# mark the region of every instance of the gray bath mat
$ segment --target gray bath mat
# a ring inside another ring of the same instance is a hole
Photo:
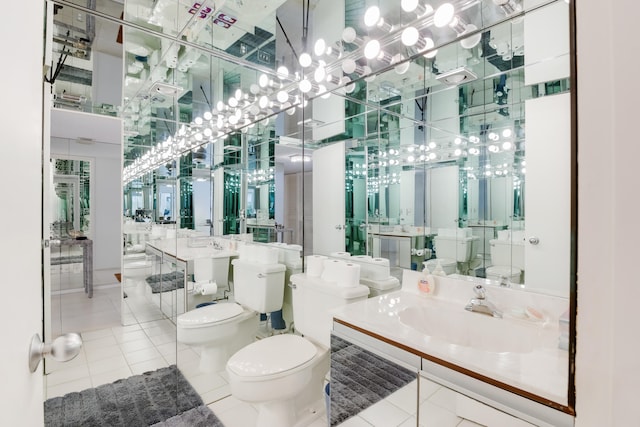
[[[172,417],[165,421],[153,425],[152,427],[224,427],[220,421],[207,406],[202,405],[185,412],[179,415]]]
[[[171,291],[180,288],[184,288],[184,276],[182,272],[177,271],[169,273],[158,274],[150,276],[145,279],[151,288],[152,293],[157,293]]]
[[[173,417],[203,405],[201,398],[176,367],[176,365],[127,378],[79,392],[70,393],[64,396],[49,399],[44,402],[45,426],[54,427],[120,426],[125,427],[148,426],[167,421]],[[165,424],[172,427],[177,424]],[[212,412],[208,417],[215,416]],[[191,416],[196,417],[196,412]]]
[[[332,335],[331,340],[331,375],[330,396],[331,400],[329,417],[331,426],[335,426],[341,423],[408,384],[417,378],[417,374],[409,370],[376,355],[342,339]]]

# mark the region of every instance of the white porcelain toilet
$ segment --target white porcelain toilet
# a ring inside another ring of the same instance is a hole
[[[479,237],[473,236],[470,228],[465,228],[461,229],[438,229],[438,235],[434,237],[434,243],[437,258],[427,261],[427,265],[430,271],[435,269],[439,260],[441,266],[447,275],[458,272],[462,274],[466,274],[470,267],[470,263],[476,259]]]
[[[244,347],[230,358],[226,367],[232,394],[236,399],[258,405],[257,427],[299,427],[308,425],[324,411],[323,381],[329,369],[330,351],[330,335],[332,327],[332,317],[329,310],[351,302],[366,299],[370,290],[365,286],[339,287],[334,283],[326,282],[318,277],[310,277],[305,274],[291,275],[293,290],[293,309],[295,330],[304,336],[288,334],[269,337]]]
[[[126,286],[132,285],[137,287],[137,289],[140,293],[144,293],[146,286],[145,278],[151,275],[153,270],[153,262],[146,257],[144,253],[137,254],[125,255],[123,262],[123,279]]]
[[[285,266],[281,264],[257,264],[234,258],[232,262],[234,269],[234,302],[223,302],[191,310],[177,317],[177,341],[189,345],[201,347],[200,371],[205,372],[215,372],[223,370],[229,356],[238,350],[254,341],[259,322],[259,314],[278,310],[282,308]]]
[[[500,238],[490,240],[491,266],[486,269],[486,278],[498,281],[502,281],[506,277],[511,283],[518,284],[523,283],[524,259],[524,232],[518,231],[512,231],[514,232],[502,233],[498,236]]]

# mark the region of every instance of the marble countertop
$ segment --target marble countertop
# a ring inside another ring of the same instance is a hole
[[[461,301],[443,298],[423,296],[405,289],[344,306],[333,311],[334,320],[354,326],[384,339],[408,348],[414,353],[438,363],[438,359],[523,391],[562,405],[567,404],[568,368],[568,352],[558,348],[559,329],[557,319],[540,322],[513,317],[506,314],[502,319],[466,311]],[[464,342],[467,338],[459,336],[471,334],[471,343]],[[414,312],[425,316],[406,316]]]

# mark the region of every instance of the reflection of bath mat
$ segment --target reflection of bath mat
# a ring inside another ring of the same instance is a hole
[[[75,256],[69,256],[51,257],[50,262],[51,265],[72,264],[79,263],[83,263],[83,257],[82,255],[79,255]]]
[[[182,272],[174,271],[176,272],[166,273],[162,275],[158,274],[150,276],[145,279],[151,288],[152,293],[157,293],[171,291],[180,288],[184,288],[184,277]]]
[[[107,384],[77,392],[70,393],[64,396],[49,399],[44,402],[45,427],[78,426],[147,426],[159,423],[164,427],[183,425],[204,426],[222,426],[213,413],[204,410],[203,401],[176,367],[176,365],[123,379]],[[184,415],[189,424],[177,424],[170,421],[178,415]],[[196,411],[190,412],[195,408],[201,408]],[[218,424],[211,423],[214,419]]]
[[[220,421],[208,407],[203,405],[197,407],[168,419],[168,420],[153,425],[152,427],[183,427],[187,426],[192,427],[224,427]]]
[[[417,373],[413,372],[333,335],[331,339],[331,386],[330,425],[335,426],[398,390],[417,378]]]

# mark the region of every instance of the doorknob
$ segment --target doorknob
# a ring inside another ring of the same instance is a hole
[[[76,333],[68,333],[58,337],[51,343],[43,343],[37,333],[32,338],[29,353],[29,364],[30,372],[35,372],[40,361],[46,356],[51,355],[54,360],[64,362],[71,360],[76,357],[79,353],[83,343],[80,335]]]
[[[540,239],[539,238],[534,236],[529,238],[529,243],[533,245],[538,245],[540,243]]]
[[[336,230],[340,230],[342,229],[342,225],[336,225],[335,228]]]

